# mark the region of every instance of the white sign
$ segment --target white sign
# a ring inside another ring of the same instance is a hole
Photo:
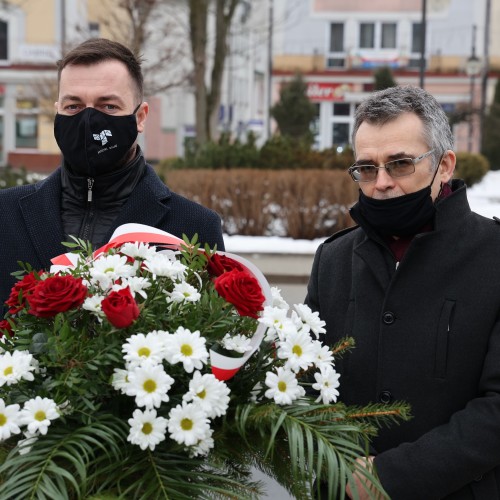
[[[22,61],[33,62],[56,62],[61,56],[60,48],[56,45],[30,44],[20,44],[18,51],[18,59]]]

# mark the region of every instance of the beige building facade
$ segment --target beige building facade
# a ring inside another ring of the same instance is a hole
[[[60,163],[60,154],[53,135],[54,103],[57,98],[56,63],[65,49],[89,37],[102,36],[130,44],[131,38],[130,20],[118,6],[121,0],[11,0],[0,2],[0,165],[24,166],[31,170],[50,172]],[[219,116],[218,131],[242,137],[250,130],[262,135],[266,117],[268,69],[266,45],[267,0],[241,1],[235,16],[234,28],[230,36]],[[194,89],[188,79],[179,84],[146,94],[150,110],[145,133],[140,135],[139,140],[148,160],[153,162],[183,154],[185,145],[194,135]],[[159,2],[147,28],[150,37],[142,49],[147,91],[177,77],[174,72],[192,65],[190,52],[187,2]],[[177,47],[183,48],[183,59],[172,60],[160,68],[154,66],[156,62]],[[214,36],[209,32],[208,50],[213,44]]]
[[[282,8],[276,15],[288,20],[288,27],[275,39],[273,74],[273,99],[278,99],[280,86],[300,71],[308,85],[309,98],[317,104],[316,145],[319,149],[333,147],[342,148],[350,143],[355,106],[374,88],[374,72],[381,67],[389,67],[398,85],[422,85],[435,96],[452,119],[456,150],[479,152],[481,112],[492,99],[500,67],[500,37],[496,30],[500,16],[500,2],[492,0],[489,17],[486,11],[488,0],[428,0],[425,15],[425,72],[421,72],[421,55],[423,36],[423,23],[422,0],[295,0],[279,4]],[[485,33],[488,18],[490,25],[488,68],[484,65]],[[472,77],[466,70],[473,51],[480,63]]]

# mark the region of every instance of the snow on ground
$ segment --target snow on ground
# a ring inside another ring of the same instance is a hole
[[[319,244],[325,239],[307,240],[295,240],[291,238],[271,237],[235,236],[224,235],[225,244],[227,252],[240,253],[283,253],[306,254],[314,254]],[[479,184],[475,185],[468,189],[468,198],[472,210],[480,214],[490,218],[494,216],[500,217],[500,171],[490,171]]]

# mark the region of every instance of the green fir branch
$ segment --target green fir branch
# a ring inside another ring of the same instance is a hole
[[[109,463],[120,465],[121,447],[125,439],[126,425],[121,419],[108,415],[101,415],[89,425],[75,429],[70,425],[54,426],[46,436],[41,436],[32,446],[28,453],[20,454],[17,447],[11,451],[0,468],[0,499],[27,499],[50,498],[64,499],[73,497],[84,498],[87,488],[89,470],[98,454],[106,456]]]

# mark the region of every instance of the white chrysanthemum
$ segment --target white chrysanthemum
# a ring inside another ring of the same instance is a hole
[[[207,416],[200,406],[192,403],[188,404],[183,401],[182,405],[178,405],[170,411],[169,416],[168,429],[171,438],[180,444],[184,444],[188,446],[196,445],[200,442],[210,437],[210,431],[209,420]]]
[[[132,295],[135,299],[136,294],[141,295],[145,300],[147,297],[145,290],[152,286],[151,282],[146,278],[137,276],[134,276],[123,279],[120,284],[116,283],[112,287],[112,291],[118,291],[125,288],[129,288]]]
[[[14,351],[13,353],[9,352],[6,352],[0,356],[0,387],[6,384],[9,386],[18,382],[22,379],[30,381],[34,381],[34,376],[32,372],[37,369],[38,365],[31,354],[27,351]]]
[[[225,414],[229,405],[230,397],[229,399],[230,390],[224,382],[219,380],[213,374],[207,374],[201,375],[200,371],[195,371],[192,379],[189,384],[189,391],[183,397],[183,401],[188,402],[192,401],[199,404],[209,418],[214,418]]]
[[[21,411],[20,420],[22,425],[27,425],[28,432],[33,433],[39,432],[40,434],[45,435],[52,420],[60,417],[56,403],[51,399],[38,396],[36,398],[26,401],[23,408]]]
[[[327,332],[324,327],[326,324],[326,322],[320,319],[318,312],[313,312],[310,307],[304,304],[295,304],[294,307],[299,316],[303,322],[309,326],[311,330],[316,336],[318,338],[320,334]]]
[[[340,385],[339,380],[340,374],[337,373],[331,365],[320,368],[320,372],[316,372],[314,375],[316,382],[312,386],[313,389],[320,391],[320,395],[316,400],[318,403],[321,399],[324,405],[332,402],[336,402],[339,394],[337,388]]]
[[[128,396],[135,396],[135,401],[138,407],[145,407],[149,409],[153,407],[160,407],[162,402],[169,402],[168,392],[175,380],[167,374],[161,364],[155,364],[147,361],[130,371],[128,375],[129,384],[125,391]]]
[[[200,332],[196,330],[193,332],[180,326],[174,334],[168,336],[164,340],[166,351],[166,358],[169,363],[174,364],[182,362],[186,372],[192,373],[194,369],[201,369],[208,359],[209,355],[205,345],[206,339],[200,336]]]
[[[213,432],[211,428],[207,437],[203,439],[198,441],[196,445],[190,447],[189,451],[190,457],[202,456],[206,456],[214,446],[214,440],[212,436]]]
[[[291,371],[282,367],[278,367],[277,373],[271,372],[267,372],[265,382],[266,386],[270,388],[265,392],[265,396],[270,399],[274,399],[277,404],[284,405],[289,405],[295,400],[305,395],[305,391],[303,387],[299,385],[294,373]]]
[[[127,370],[115,368],[112,377],[111,383],[114,389],[121,392],[121,393],[126,394],[129,386],[129,382],[128,377],[129,371]]]
[[[103,291],[110,289],[114,281],[123,279],[134,275],[136,270],[135,268],[127,263],[127,256],[116,254],[114,255],[104,255],[96,259],[93,263],[93,265],[89,270],[93,283],[97,283]]]
[[[10,438],[14,434],[19,434],[21,431],[19,426],[21,425],[20,420],[20,408],[19,404],[12,404],[6,406],[4,400],[0,398],[0,442]]]
[[[105,296],[101,295],[94,295],[90,297],[87,297],[82,305],[82,308],[91,312],[100,317],[104,316],[102,309],[102,302]]]
[[[234,335],[226,334],[222,340],[222,344],[225,349],[234,351],[240,353],[244,353],[249,351],[252,349],[251,342],[251,338],[241,334]]]
[[[139,333],[133,335],[127,339],[127,342],[122,345],[122,351],[128,368],[131,369],[141,364],[148,359],[153,364],[157,364],[162,362],[164,358],[164,343],[159,339],[157,334],[147,334]]]
[[[334,357],[330,347],[317,340],[313,340],[312,344],[314,353],[314,363],[316,367],[320,368],[323,366],[331,365],[334,361]]]
[[[296,324],[292,320],[291,318],[287,318],[282,322],[273,326],[276,332],[278,340],[283,340],[288,336],[298,332],[299,331]]]
[[[289,328],[293,326],[289,318],[287,318],[287,310],[277,307],[265,306],[261,317],[257,320],[268,328],[266,333],[265,340],[272,342],[283,333],[283,330],[289,331]]]
[[[171,292],[167,294],[169,302],[175,302],[179,303],[184,302],[197,302],[201,299],[201,295],[195,287],[186,282],[182,281],[182,282],[176,284]]]
[[[309,368],[314,362],[315,356],[314,358],[315,353],[311,338],[308,333],[302,332],[294,332],[286,336],[286,338],[278,343],[278,348],[277,352],[278,358],[287,360],[285,366],[295,372]]]
[[[33,433],[26,431],[22,433],[25,437],[24,439],[20,439],[17,443],[18,448],[18,452],[21,456],[30,452],[34,443],[38,440],[38,433]]]
[[[290,309],[288,304],[283,298],[281,294],[281,290],[279,288],[275,287],[271,287],[272,303],[271,301],[272,307],[286,310]]]
[[[140,409],[136,409],[133,413],[133,417],[128,420],[130,427],[130,431],[127,440],[133,444],[139,445],[142,450],[149,448],[152,452],[157,445],[166,438],[167,419],[157,415],[157,413],[154,409],[142,411]]]
[[[156,253],[152,256],[144,261],[144,267],[152,274],[154,279],[158,276],[163,277],[167,277],[175,281],[184,279],[187,267],[177,260],[171,258],[168,254],[160,253]]]
[[[292,310],[290,315],[290,319],[293,323],[297,331],[301,331],[306,333],[309,334],[311,330],[310,326],[306,323],[302,321],[301,317],[298,315],[296,311]]]
[[[153,247],[150,247],[147,243],[139,242],[129,242],[123,244],[120,249],[120,253],[121,253],[134,259],[140,259],[144,260],[149,258],[155,254],[157,250]]]

